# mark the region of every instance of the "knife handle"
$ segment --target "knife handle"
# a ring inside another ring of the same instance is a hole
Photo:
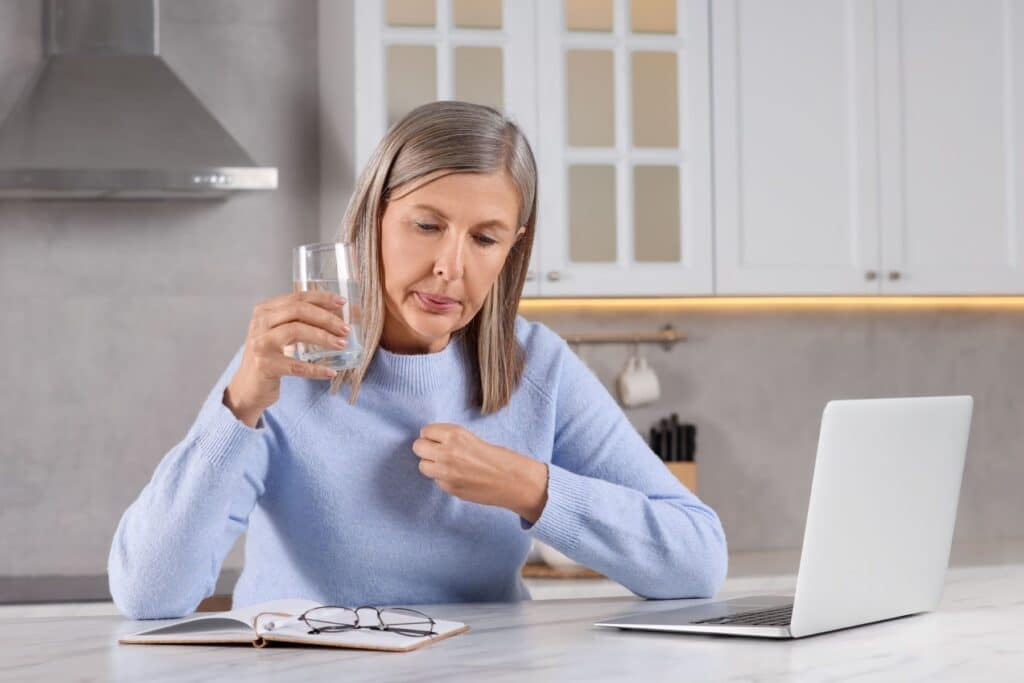
[[[695,461],[696,447],[696,426],[692,424],[684,424],[684,435],[686,460],[691,461]]]
[[[654,425],[652,425],[649,431],[649,446],[654,453],[661,459],[664,460],[661,452],[658,433]]]
[[[673,462],[677,461],[678,450],[679,446],[679,440],[677,431],[670,422],[666,427],[667,439],[667,448],[666,453],[668,461]]]

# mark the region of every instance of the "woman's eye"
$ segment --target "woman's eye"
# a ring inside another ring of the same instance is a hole
[[[418,221],[413,221],[421,232],[430,232],[438,229],[438,226],[434,224],[430,224],[422,223]],[[482,246],[490,246],[496,244],[498,241],[483,235],[479,235],[474,238]]]

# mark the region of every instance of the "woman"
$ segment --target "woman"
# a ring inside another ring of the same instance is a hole
[[[293,293],[256,305],[246,340],[212,390],[186,437],[163,458],[151,480],[121,519],[111,547],[108,569],[111,593],[119,609],[131,618],[165,618],[187,614],[213,592],[222,562],[238,536],[246,530],[245,565],[234,591],[235,608],[272,599],[301,597],[332,604],[403,605],[468,601],[512,601],[530,597],[519,575],[533,537],[648,598],[710,597],[716,593],[727,571],[726,539],[717,515],[671,475],[628,421],[608,392],[552,330],[517,316],[536,223],[536,170],[530,146],[518,128],[492,108],[448,100],[420,106],[395,125],[382,140],[362,174],[344,218],[343,237],[357,244],[363,288],[364,359],[360,367],[337,373],[287,357],[284,347],[299,341],[342,348],[347,330],[336,312],[341,302],[324,293]]]

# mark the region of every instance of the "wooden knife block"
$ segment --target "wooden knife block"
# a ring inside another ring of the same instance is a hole
[[[687,462],[664,462],[666,466],[687,489],[696,494],[697,486],[697,464],[694,460]]]

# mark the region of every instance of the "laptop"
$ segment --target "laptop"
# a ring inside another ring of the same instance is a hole
[[[616,616],[594,624],[608,628],[775,638],[798,638],[934,610],[940,601],[949,558],[973,407],[972,396],[923,397],[828,401],[823,411],[795,595],[758,595],[654,612]]]

